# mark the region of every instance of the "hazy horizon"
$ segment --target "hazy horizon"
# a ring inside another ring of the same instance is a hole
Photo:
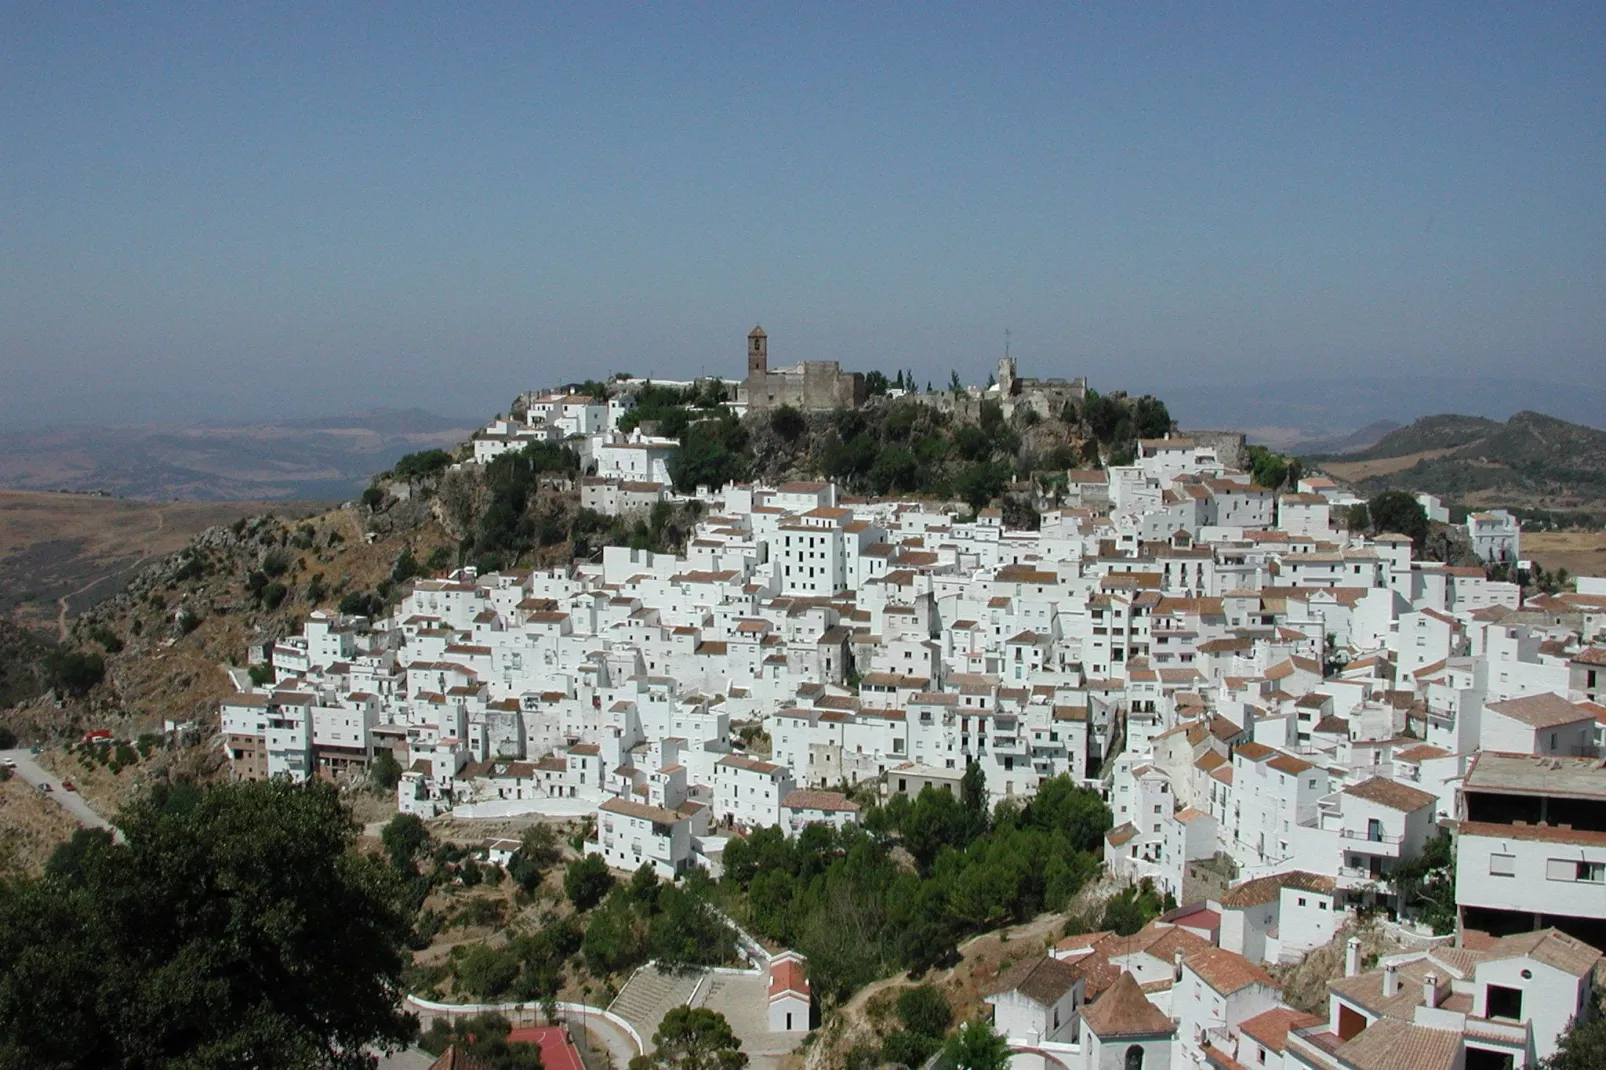
[[[739,373],[746,329],[764,323],[775,363],[838,358],[848,367],[983,381],[1010,336],[1024,375],[1087,375],[1097,388],[1156,392],[1180,411],[1241,390],[1306,413],[1301,384],[1361,380],[1378,408],[1400,376],[1431,386],[1414,415],[1456,410],[1435,397],[1590,411],[1606,354],[1606,8],[1579,4],[1535,6],[924,8],[904,14],[848,8],[370,7],[291,13],[256,7],[14,6],[0,46],[5,229],[0,267],[0,422],[13,429],[69,422],[278,418],[411,405],[454,416],[490,415],[523,389],[620,371],[660,377]]]

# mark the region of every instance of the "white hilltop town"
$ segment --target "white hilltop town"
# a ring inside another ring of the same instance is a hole
[[[758,828],[855,823],[863,795],[953,791],[974,764],[992,801],[1028,800],[1046,778],[1066,776],[1103,794],[1114,816],[1103,863],[1115,879],[1149,882],[1182,905],[1134,935],[1076,935],[1012,965],[986,997],[1018,1069],[1477,1070],[1538,1065],[1574,1016],[1590,1016],[1606,921],[1606,579],[1579,578],[1576,594],[1532,595],[1478,567],[1451,567],[1416,557],[1410,537],[1346,531],[1344,507],[1359,501],[1329,479],[1309,478],[1281,493],[1254,485],[1228,435],[1142,439],[1130,464],[1067,473],[1070,501],[1043,510],[1037,530],[1007,528],[1001,512],[925,500],[851,499],[829,481],[708,487],[677,494],[667,474],[677,441],[617,430],[632,395],[606,399],[542,392],[474,436],[471,465],[534,442],[564,442],[583,458],[582,502],[612,516],[695,499],[704,509],[682,555],[613,547],[563,568],[479,573],[470,567],[414,582],[382,620],[317,613],[267,652],[272,682],[254,690],[243,670],[219,717],[236,777],[335,776],[390,750],[402,766],[397,807],[421,816],[595,818],[587,850],[626,873],[646,864],[668,879],[702,868],[718,876],[725,844]],[[746,378],[721,382],[735,412],[778,404],[827,409],[864,400],[862,378],[823,361],[771,371],[764,332],[752,333]],[[1368,962],[1353,938],[1323,1016],[1294,1011],[1268,968],[1301,960],[1362,914],[1381,916],[1407,950]],[[1434,936],[1390,879],[1444,834],[1454,837],[1456,932]],[[782,1052],[801,1042],[809,1015],[805,962],[787,952],[751,996]],[[994,386],[947,399],[1045,407],[1086,392],[1085,381],[1019,379],[1006,361]],[[1520,557],[1518,524],[1506,513],[1476,513],[1467,521],[1470,543],[1491,565]],[[761,727],[767,751],[742,745],[739,726]]]

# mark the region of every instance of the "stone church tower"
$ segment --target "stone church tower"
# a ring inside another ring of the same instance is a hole
[[[755,326],[748,336],[747,370],[749,379],[756,377],[762,379],[767,373],[767,335],[761,326]]]

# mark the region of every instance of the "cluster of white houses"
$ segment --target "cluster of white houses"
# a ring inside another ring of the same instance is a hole
[[[1583,1000],[1606,930],[1606,646],[1606,581],[1580,579],[1578,593],[1530,595],[1477,569],[1417,560],[1405,536],[1364,537],[1341,526],[1343,490],[1317,478],[1280,497],[1227,466],[1207,441],[1144,440],[1132,466],[1068,474],[1065,506],[1044,510],[1038,530],[1010,530],[994,508],[970,517],[923,501],[849,500],[823,481],[704,490],[705,513],[680,556],[609,546],[600,561],[551,570],[453,574],[415,582],[388,618],[370,621],[314,613],[300,634],[271,645],[272,684],[242,689],[220,708],[229,756],[239,777],[339,775],[390,749],[403,765],[398,804],[411,813],[596,815],[594,850],[618,869],[714,867],[727,838],[756,828],[856,821],[853,786],[871,784],[884,794],[949,789],[976,763],[994,800],[1030,798],[1044,778],[1066,775],[1105,793],[1115,817],[1104,855],[1115,873],[1151,880],[1188,907],[1136,937],[1076,941],[1001,982],[992,1002],[1023,1066],[1467,1067],[1534,1064]],[[1335,981],[1329,1018],[1318,1021],[1285,1008],[1264,966],[1292,961],[1333,940],[1356,910],[1378,906],[1403,917],[1390,874],[1453,829],[1464,937]],[[668,496],[658,442],[614,437],[620,405],[535,398],[527,418],[638,456],[605,479],[616,500]],[[1516,556],[1516,533],[1500,542],[1498,516],[1476,514],[1491,561]],[[494,456],[491,435],[530,432],[528,422],[477,436],[476,455]]]

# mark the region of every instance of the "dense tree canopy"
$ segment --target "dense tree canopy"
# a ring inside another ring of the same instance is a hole
[[[403,945],[409,929],[393,880],[384,864],[353,851],[355,827],[332,786],[267,782],[220,786],[207,791],[156,789],[120,813],[126,844],[80,842],[75,862],[37,880],[13,880],[0,890],[0,1065],[40,1067],[352,1067],[366,1065],[365,1046],[404,1044],[417,1026],[399,1007]]]
[[[1006,1039],[995,1030],[991,1022],[985,1019],[978,1019],[962,1025],[948,1040],[945,1050],[949,1063],[958,1070],[1003,1070],[1009,1063],[1010,1055]]]
[[[946,790],[926,789],[914,800],[901,795],[864,812],[862,826],[839,831],[816,824],[789,841],[777,827],[759,831],[744,840],[732,839],[725,847],[723,889],[738,917],[762,936],[798,949],[808,957],[814,990],[827,1005],[840,1001],[863,985],[901,969],[923,970],[949,957],[964,935],[1065,905],[1098,869],[1095,851],[1111,823],[1109,811],[1098,796],[1061,777],[1044,781],[1033,804],[1023,810],[1006,804],[989,816],[978,766],[967,773],[958,798]],[[919,872],[911,873],[893,855],[898,847],[908,852]]]
[[[630,1062],[631,1070],[739,1070],[747,1065],[748,1057],[740,1049],[740,1044],[724,1015],[704,1007],[694,1008],[683,1005],[668,1011],[653,1036],[655,1051],[651,1056],[639,1056]]]
[[[1374,530],[1378,533],[1395,533],[1409,536],[1417,549],[1421,548],[1427,536],[1429,525],[1425,510],[1412,494],[1404,491],[1385,491],[1370,499],[1367,504],[1368,511]]]

